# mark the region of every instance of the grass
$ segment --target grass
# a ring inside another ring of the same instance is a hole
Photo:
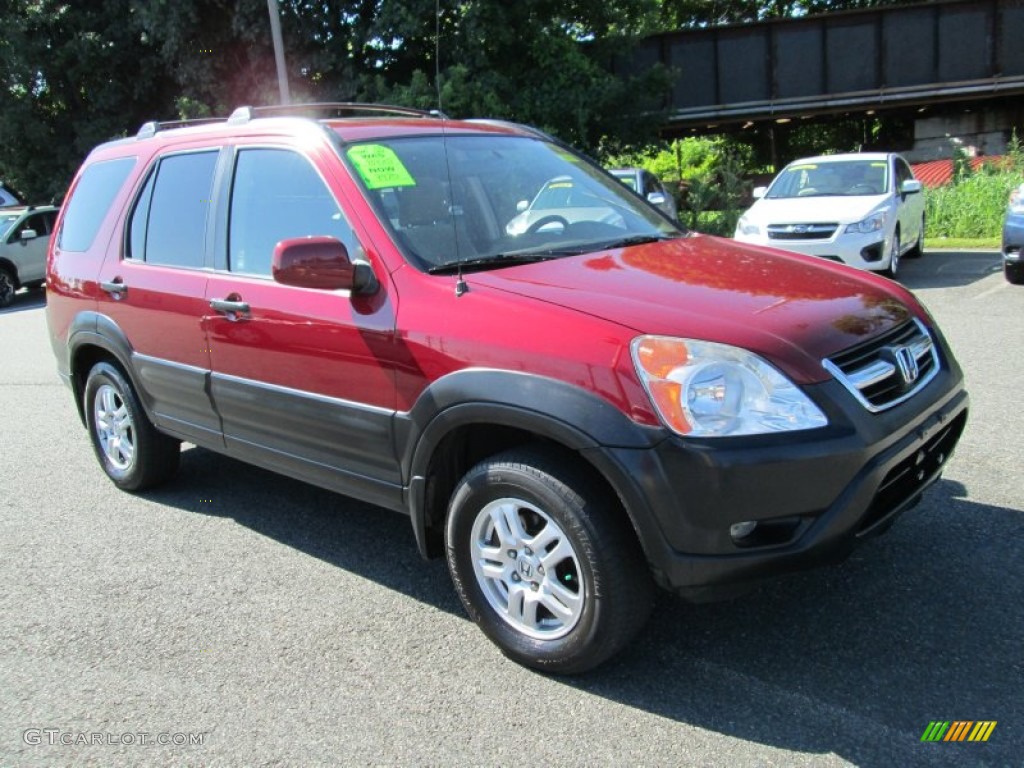
[[[983,170],[957,183],[925,191],[927,237],[932,239],[941,238],[964,240],[981,240],[998,242],[1010,192],[1021,181],[1019,172],[1008,170]]]
[[[997,250],[1001,248],[1001,237],[971,238],[926,237],[924,241],[924,247],[926,251],[937,250]]]

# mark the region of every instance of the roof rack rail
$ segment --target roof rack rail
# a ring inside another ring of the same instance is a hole
[[[560,140],[548,133],[540,129],[533,126],[512,121],[500,119],[488,118],[470,118],[465,122],[519,129],[540,138],[560,143]]]
[[[141,139],[149,138],[155,135],[158,131],[187,126],[207,124],[219,122],[224,122],[224,118],[207,117],[209,118],[201,118],[185,119],[169,121],[148,121],[142,125],[136,135],[136,138]]]
[[[413,108],[357,102],[320,102],[300,104],[260,106],[242,106],[234,110],[228,120],[228,124],[244,124],[258,116],[279,115],[299,115],[309,112],[328,113],[332,112],[349,114],[339,114],[334,116],[351,116],[351,113],[376,113],[410,117],[429,118],[427,117],[446,118],[444,114],[437,110],[426,111]]]

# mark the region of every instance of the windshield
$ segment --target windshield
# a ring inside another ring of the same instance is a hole
[[[631,194],[622,184],[570,151],[543,140],[511,136],[450,135],[379,140],[347,146],[344,153],[383,219],[388,223],[404,253],[421,269],[438,272],[453,264],[471,264],[476,269],[585,252],[683,235],[679,228]]]
[[[10,228],[20,217],[20,215],[0,214],[0,239],[6,236]]]
[[[766,194],[766,198],[779,199],[799,197],[842,196],[871,196],[886,194],[889,188],[888,163],[884,160],[870,160],[856,159],[839,161],[821,161],[814,163],[801,162],[789,166],[780,173]]]

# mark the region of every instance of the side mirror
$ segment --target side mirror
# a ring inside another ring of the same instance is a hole
[[[32,229],[26,229],[21,231],[20,238],[23,242],[24,241],[32,240],[38,237],[37,231]]]
[[[529,206],[529,200],[519,200],[516,205],[516,209],[519,214],[527,210]]]
[[[275,281],[284,285],[323,290],[349,290],[354,293],[364,294],[376,292],[379,284],[369,264],[351,261],[345,246],[334,237],[320,237],[288,238],[276,244],[272,258],[272,274]]]
[[[656,206],[664,205],[666,201],[666,197],[663,193],[657,192],[652,192],[647,195],[647,201],[652,204]]]
[[[755,199],[760,199],[764,197],[767,191],[767,186],[757,186],[752,191],[752,197]]]
[[[920,193],[922,190],[922,182],[916,179],[907,179],[900,186],[900,192],[903,194],[909,194]]]

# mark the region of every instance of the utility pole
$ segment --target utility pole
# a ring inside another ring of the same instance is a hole
[[[290,104],[290,97],[285,60],[283,41],[277,0],[267,0],[276,65],[280,94],[280,102],[283,106]]]

